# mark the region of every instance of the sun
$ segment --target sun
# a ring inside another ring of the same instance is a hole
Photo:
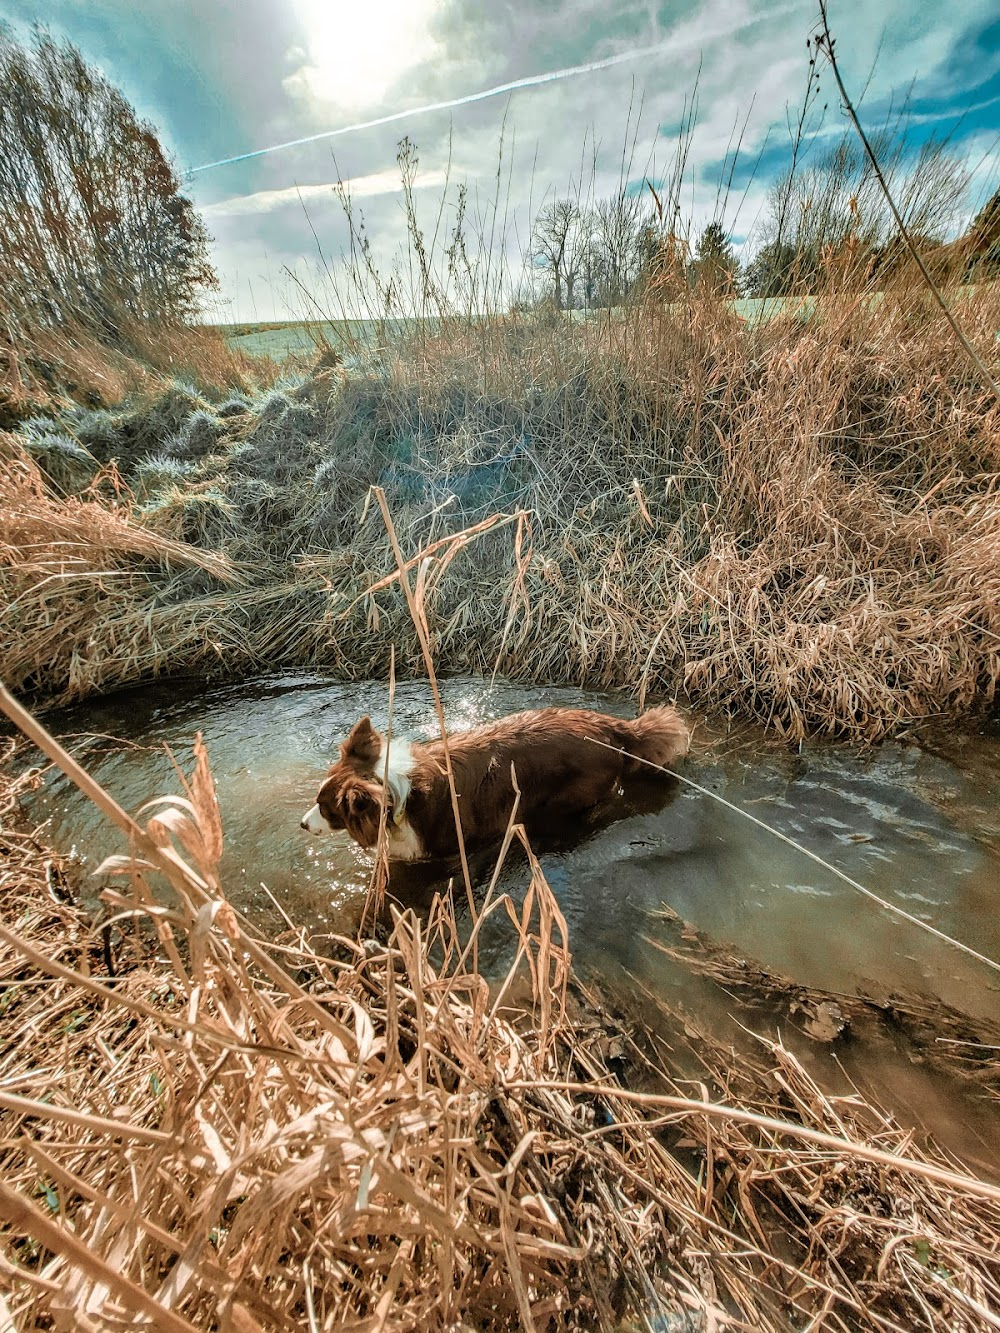
[[[441,0],[292,0],[293,8],[304,29],[307,47],[305,62],[291,81],[295,90],[316,100],[359,110],[378,106],[391,86],[412,67],[433,56],[439,48],[430,31],[431,19],[441,7]]]

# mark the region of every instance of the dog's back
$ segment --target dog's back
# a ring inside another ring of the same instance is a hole
[[[688,750],[688,729],[673,708],[658,708],[631,722],[584,710],[553,708],[522,712],[447,738],[465,839],[472,845],[497,839],[504,833],[517,795],[518,819],[528,823],[567,818],[586,812],[614,795],[623,779],[650,765],[668,767]],[[418,765],[412,775],[407,814],[431,855],[445,855],[455,850],[454,821],[446,775],[444,743],[439,739],[413,748]]]

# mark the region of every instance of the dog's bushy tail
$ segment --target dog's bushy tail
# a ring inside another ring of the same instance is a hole
[[[678,759],[688,752],[690,741],[689,729],[675,709],[667,706],[660,706],[649,710],[633,721],[627,723],[628,737],[625,748],[628,753],[637,758],[659,766],[672,767]],[[636,764],[634,769],[652,772],[642,764]]]

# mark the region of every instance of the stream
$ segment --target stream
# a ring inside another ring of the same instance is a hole
[[[542,851],[540,862],[567,921],[574,964],[580,974],[632,995],[651,1021],[643,995],[687,1007],[726,1041],[742,1031],[725,997],[654,947],[666,925],[656,914],[665,905],[709,935],[802,985],[839,993],[921,992],[985,1022],[1000,1022],[1000,975],[861,895],[837,876],[705,793],[681,784],[665,798],[661,787],[624,802],[614,823],[582,833],[575,845]],[[165,744],[187,768],[193,735],[204,734],[226,833],[222,875],[227,894],[260,930],[282,930],[283,914],[312,930],[354,933],[370,875],[372,858],[341,836],[313,838],[298,827],[341,740],[363,712],[384,730],[389,695],[384,682],[343,683],[300,673],[211,688],[197,682],[161,682],[48,715],[46,721],[128,811],[179,787]],[[764,740],[759,730],[715,730],[700,722],[684,774],[822,858],[885,900],[995,959],[1000,950],[1000,727],[938,737],[932,746],[897,741],[866,749],[810,741],[796,750]],[[834,1092],[865,1086],[896,1113],[928,1127],[984,1169],[996,1160],[998,1118],[993,1109],[920,1067],[919,1056],[892,1048],[840,1052],[812,1043],[806,1054]],[[441,684],[449,730],[533,706],[568,705],[631,716],[635,708],[626,696],[455,678]],[[65,779],[50,774],[31,804],[51,843],[92,869],[121,846],[119,836]],[[432,697],[425,681],[396,685],[392,733],[414,740],[437,733]],[[501,973],[510,947],[510,931],[497,924],[484,932],[480,966],[489,976]],[[394,877],[392,889],[402,899],[442,884],[420,866]],[[516,896],[526,885],[525,864],[515,861],[504,871],[502,886]]]

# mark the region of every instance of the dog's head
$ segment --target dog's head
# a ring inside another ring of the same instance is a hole
[[[341,746],[339,760],[330,768],[317,796],[316,804],[302,818],[301,827],[314,834],[323,834],[343,829],[364,848],[374,847],[377,841],[381,806],[384,798],[390,815],[393,808],[393,792],[383,787],[377,767],[382,750],[382,736],[373,728],[369,717],[365,716],[357,723]]]

